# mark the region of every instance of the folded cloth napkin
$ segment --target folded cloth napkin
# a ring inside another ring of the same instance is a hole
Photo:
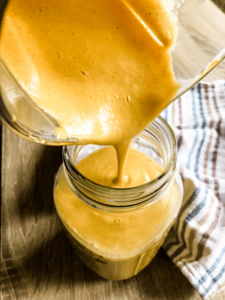
[[[183,180],[184,190],[184,196],[181,208],[176,221],[163,246],[164,249],[168,255],[199,292],[204,299],[207,299],[218,291],[225,282],[225,212],[224,208],[225,202],[225,81],[220,80],[212,83],[200,83],[172,104],[162,113],[162,117],[172,126],[177,140],[178,152],[178,167]]]

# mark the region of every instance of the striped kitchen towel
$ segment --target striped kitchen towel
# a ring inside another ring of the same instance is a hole
[[[178,166],[184,185],[184,199],[177,220],[167,238],[163,246],[164,249],[168,255],[199,292],[204,299],[208,299],[224,286],[225,280],[225,212],[224,208],[225,202],[225,81],[220,80],[213,83],[200,83],[172,104],[162,113],[162,117],[171,125],[177,138],[178,152]]]

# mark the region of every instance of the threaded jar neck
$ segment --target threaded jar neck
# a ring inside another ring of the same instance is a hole
[[[145,154],[155,161],[162,169],[162,173],[151,181],[140,186],[129,188],[113,188],[100,185],[90,180],[80,173],[76,167],[76,164],[82,159],[94,151],[103,147],[94,145],[76,146],[77,145],[63,147],[63,164],[65,177],[72,191],[82,200],[93,207],[110,211],[118,209],[122,211],[127,210],[131,210],[138,207],[149,205],[157,201],[167,192],[173,181],[175,176],[177,155],[176,144],[176,140],[172,130],[166,121],[159,116],[155,121],[150,124],[144,131],[134,138],[131,144],[131,147]]]

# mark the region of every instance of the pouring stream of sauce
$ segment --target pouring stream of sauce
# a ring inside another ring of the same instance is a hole
[[[64,134],[77,139],[79,144],[91,144],[114,145],[117,152],[118,162],[118,175],[115,181],[119,186],[126,183],[124,168],[131,139],[142,131],[149,123],[153,121],[175,96],[180,86],[174,76],[169,49],[174,44],[175,26],[160,0],[117,0],[113,1],[105,0],[71,0],[59,1],[11,0],[7,8],[3,23],[0,48],[1,56],[17,79],[33,100],[48,113],[58,121]]]

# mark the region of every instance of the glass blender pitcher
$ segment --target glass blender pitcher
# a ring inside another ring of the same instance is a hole
[[[180,82],[181,87],[173,101],[178,98],[197,83],[222,61],[225,57],[225,0],[175,0],[173,8],[173,13],[177,19],[178,34],[176,46],[172,51],[172,56],[173,68],[176,78]],[[67,145],[74,144],[77,140],[73,138],[63,137],[57,138],[56,129],[60,127],[56,120],[49,115],[34,102],[11,73],[4,61],[0,59],[0,80],[1,88],[0,111],[0,116],[3,122],[12,130],[18,134],[32,141],[49,145]],[[4,12],[8,2],[5,0],[1,0],[0,5],[0,21],[4,16]],[[221,76],[225,78],[225,71],[221,69]],[[223,40],[220,36],[224,36]]]

